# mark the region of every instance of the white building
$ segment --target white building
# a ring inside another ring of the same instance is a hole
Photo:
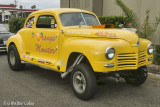
[[[10,14],[11,16],[11,13],[7,11],[4,10],[7,9],[15,9],[16,7],[16,5],[6,5],[0,4],[0,14],[1,18],[0,16],[0,22],[7,22],[9,19]]]
[[[18,9],[17,10],[16,5],[6,5],[0,4],[0,22],[4,23],[2,22],[8,22],[10,17],[12,16],[13,17],[18,17],[18,13],[21,12],[22,14],[26,12],[30,12],[30,13],[38,10],[28,9]]]

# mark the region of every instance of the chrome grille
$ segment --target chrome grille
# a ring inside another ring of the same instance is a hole
[[[5,51],[6,51],[6,45],[4,44],[0,44],[0,52]]]
[[[117,57],[117,62],[118,60],[117,65],[117,70],[123,70],[136,69],[137,67],[137,59],[136,61],[137,57],[136,53],[120,53],[122,54],[118,54]]]
[[[0,44],[4,44],[2,39],[1,41],[0,39]]]

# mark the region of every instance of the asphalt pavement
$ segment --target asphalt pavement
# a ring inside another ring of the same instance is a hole
[[[40,68],[36,66],[27,64],[27,65],[23,71],[15,72],[11,70],[10,69],[8,65],[6,53],[0,53],[0,107],[7,106],[13,104],[23,104],[23,105],[19,107],[23,107],[25,104],[28,105],[36,107],[160,107],[160,76],[149,75],[149,76],[146,82],[141,86],[137,87],[130,85],[127,84],[123,79],[118,83],[116,83],[114,79],[110,78],[103,79],[101,80],[102,84],[97,86],[97,92],[95,96],[92,100],[88,101],[83,101],[78,99],[74,94],[71,87],[70,83],[70,79],[69,77],[64,79],[61,78],[60,73]]]

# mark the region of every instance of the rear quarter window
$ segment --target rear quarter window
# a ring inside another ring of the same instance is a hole
[[[43,16],[39,16],[36,27],[39,28],[56,28],[57,27],[57,23],[54,16],[50,15],[41,15]]]

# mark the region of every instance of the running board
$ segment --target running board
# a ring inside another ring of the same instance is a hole
[[[30,63],[25,61],[21,61],[22,64],[29,64],[40,67],[41,68],[54,71],[60,73],[61,73],[61,72],[54,69],[50,68],[40,65],[34,64],[35,63]]]
[[[27,64],[29,63],[25,61],[21,61],[22,64]]]

